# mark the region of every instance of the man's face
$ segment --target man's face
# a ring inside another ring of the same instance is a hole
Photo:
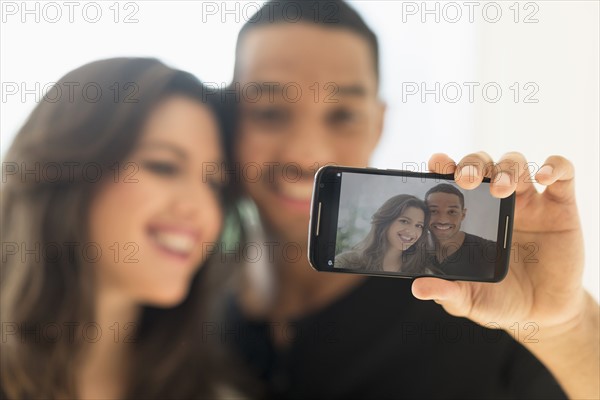
[[[450,240],[456,233],[460,232],[461,224],[466,215],[466,210],[461,205],[459,197],[454,194],[438,192],[429,195],[426,200],[430,213],[430,221],[429,226],[431,231],[439,241],[443,241]]]
[[[379,138],[382,128],[384,106],[377,98],[377,85],[372,53],[367,41],[351,31],[301,23],[295,24],[281,23],[255,29],[244,36],[238,56],[237,80],[242,91],[239,129],[235,148],[236,158],[240,165],[245,188],[256,203],[265,221],[277,235],[288,240],[306,242],[313,179],[314,174],[319,167],[330,163],[351,166],[366,166]],[[260,178],[255,174],[257,166],[261,171]]]

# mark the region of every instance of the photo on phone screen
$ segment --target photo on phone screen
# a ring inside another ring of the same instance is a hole
[[[510,228],[514,206],[514,195],[504,200],[490,195],[489,178],[473,190],[462,189],[454,181],[454,176],[411,172],[339,167],[326,167],[317,174],[313,207],[319,220],[312,223],[309,237],[312,265],[319,270],[412,277],[429,275],[453,279],[484,281],[499,281],[505,276],[510,248]]]

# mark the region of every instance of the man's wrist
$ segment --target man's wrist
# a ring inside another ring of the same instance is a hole
[[[548,342],[557,341],[562,341],[568,339],[572,340],[588,333],[598,332],[599,310],[598,304],[590,294],[584,291],[582,297],[580,311],[576,313],[573,317],[562,323],[554,326],[540,326],[540,339]]]
[[[598,304],[592,296],[585,292],[581,312],[564,323],[554,326],[539,326],[539,339],[533,342],[521,341],[524,346],[530,351],[550,370],[570,397],[575,398],[600,398],[600,390],[598,379],[600,372],[600,309]]]

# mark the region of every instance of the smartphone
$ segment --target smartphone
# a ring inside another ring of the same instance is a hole
[[[318,271],[362,274],[409,278],[433,276],[451,280],[498,282],[504,278],[508,270],[514,211],[515,194],[503,199],[493,197],[490,192],[490,179],[486,177],[477,188],[470,190],[461,189],[455,182],[453,174],[444,174],[336,166],[323,166],[315,175],[309,226],[308,255],[311,266]]]

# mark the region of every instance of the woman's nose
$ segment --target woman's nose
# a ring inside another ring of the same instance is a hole
[[[201,208],[202,201],[205,199],[207,189],[203,187],[204,185],[193,182],[187,182],[183,184],[179,191],[173,194],[171,207],[180,217],[191,218],[197,216]]]
[[[403,233],[411,235],[414,235],[415,231],[413,227],[406,227],[403,229]]]

